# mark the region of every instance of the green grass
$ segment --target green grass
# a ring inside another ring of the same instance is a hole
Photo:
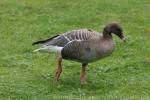
[[[0,0],[0,100],[49,100],[53,99],[62,100],[130,100],[150,100],[150,12],[150,0],[77,0]],[[113,21],[117,21],[123,26],[125,34],[127,38],[127,43],[122,43],[118,38],[114,36],[117,45],[114,53],[109,57],[88,65],[87,70],[87,76],[88,84],[83,86],[80,85],[80,75],[81,69],[80,64],[68,61],[63,61],[63,72],[60,80],[57,84],[53,81],[56,68],[55,56],[54,54],[34,53],[32,51],[40,46],[31,46],[32,42],[74,29],[83,28],[88,28],[102,32],[104,25]]]

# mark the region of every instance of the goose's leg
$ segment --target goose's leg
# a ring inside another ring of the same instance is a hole
[[[86,65],[88,64],[82,64],[82,68],[81,77],[81,84],[86,84],[87,83],[85,77]]]
[[[55,81],[58,81],[60,75],[62,71],[62,64],[61,66],[62,58],[60,56],[57,60],[57,61],[58,66],[55,74]]]

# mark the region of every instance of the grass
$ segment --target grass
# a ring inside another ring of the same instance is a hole
[[[99,0],[35,0],[1,0],[0,3],[0,100],[49,100],[53,99],[62,100],[99,100],[150,100],[150,36],[150,1],[148,0]],[[80,79],[81,65],[78,63],[67,61],[63,61],[63,72],[60,80],[57,84],[53,81],[56,68],[55,55],[53,54],[33,53],[32,51],[40,46],[31,46],[32,42],[74,29],[83,28],[89,28],[100,32],[106,24],[113,21],[117,21],[123,26],[125,34],[127,38],[127,43],[123,44],[118,38],[114,36],[117,45],[114,53],[109,57],[88,65],[87,70],[87,76],[88,84],[83,86],[79,84]]]

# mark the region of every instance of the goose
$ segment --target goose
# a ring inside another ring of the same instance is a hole
[[[86,84],[85,71],[86,73],[86,67],[88,63],[91,63],[98,60],[108,56],[113,52],[115,48],[115,44],[112,37],[112,33],[118,36],[121,40],[125,41],[125,36],[124,36],[122,27],[117,23],[116,23],[113,22],[106,25],[103,30],[103,33],[101,33],[88,29],[79,29],[66,32],[52,37],[44,40],[38,41],[33,43],[33,45],[40,44],[42,44],[42,47],[38,49],[35,50],[35,52],[39,51],[40,52],[45,52],[50,53],[52,52],[58,54],[57,61],[57,69],[55,75],[55,81],[58,81],[61,73],[62,71],[62,59],[64,59],[78,62],[82,64],[81,78],[80,83],[82,84]]]

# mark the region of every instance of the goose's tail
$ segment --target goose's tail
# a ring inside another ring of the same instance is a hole
[[[55,46],[49,45],[51,46],[44,46],[38,49],[34,50],[34,52],[43,52],[52,53],[50,52],[57,53],[61,53],[61,51],[63,48],[64,47]]]
[[[59,36],[60,35],[55,35],[57,36],[54,36],[45,40],[43,40],[32,43],[32,45],[41,44],[45,43],[52,40],[53,39]]]

